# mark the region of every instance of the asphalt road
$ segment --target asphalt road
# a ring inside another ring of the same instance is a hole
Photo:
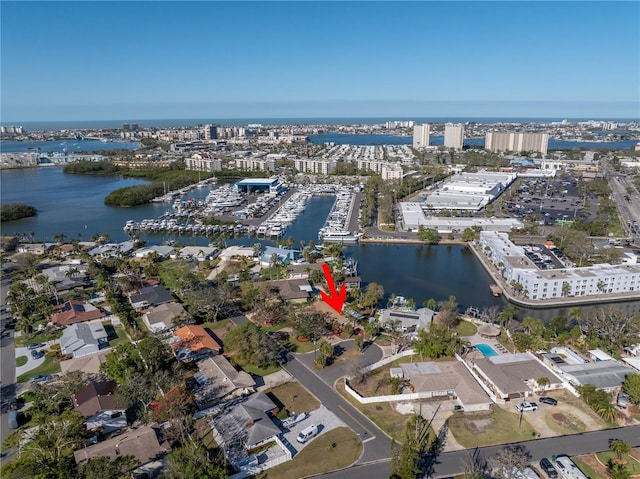
[[[293,376],[325,406],[336,415],[359,436],[364,446],[364,450],[358,462],[363,463],[390,458],[390,446],[391,442],[388,436],[371,421],[319,377],[314,370],[303,363],[297,357],[285,364],[284,368]]]
[[[519,443],[528,449],[532,456],[532,462],[536,463],[543,457],[550,458],[555,455],[566,454],[570,456],[604,451],[609,449],[609,440],[614,439],[622,439],[633,447],[640,447],[640,426],[610,429],[569,436],[541,439]],[[461,473],[468,458],[477,452],[478,456],[486,460],[491,457],[505,445],[501,445],[443,453],[438,457],[432,473],[429,477],[439,478],[453,476]],[[389,460],[380,463],[360,465],[340,471],[323,475],[322,477],[334,479],[349,479],[355,477],[365,477],[369,479],[389,479],[391,467]]]
[[[15,368],[15,357],[14,336],[12,331],[9,336],[1,339],[0,346],[0,373],[1,397],[3,401],[15,397],[15,383],[16,379]],[[7,293],[11,282],[7,276],[4,275],[0,281],[0,304],[5,307]],[[8,414],[4,413],[0,415],[0,442],[4,441],[11,431],[8,426]],[[3,329],[6,320],[10,316],[6,313],[2,313],[0,319]],[[3,463],[6,458],[11,454],[1,457],[0,462]]]

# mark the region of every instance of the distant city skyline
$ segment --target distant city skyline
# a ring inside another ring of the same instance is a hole
[[[1,123],[40,121],[89,121],[111,119],[216,118],[405,117],[640,118],[640,4],[636,2],[154,2],[4,2],[0,2],[1,24]]]

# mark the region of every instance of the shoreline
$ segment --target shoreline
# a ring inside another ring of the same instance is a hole
[[[531,300],[517,297],[510,293],[510,288],[501,277],[497,276],[496,272],[491,264],[487,262],[481,253],[477,251],[474,243],[470,243],[467,247],[471,250],[495,283],[502,289],[502,294],[508,302],[519,306],[523,306],[532,309],[551,309],[559,307],[594,305],[605,303],[610,303],[623,302],[637,300],[637,294],[610,294],[594,296],[576,297],[564,297],[555,299],[539,300]]]

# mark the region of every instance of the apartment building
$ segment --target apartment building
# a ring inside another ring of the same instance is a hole
[[[538,152],[547,155],[549,137],[549,133],[533,133],[511,132],[503,132],[487,131],[485,139],[485,149],[493,152],[508,151],[516,152],[527,151]]]
[[[250,157],[246,158],[240,158],[235,160],[237,168],[241,170],[262,171],[268,171],[273,172],[276,168],[276,160],[272,158],[256,157]]]
[[[222,170],[222,161],[218,158],[213,158],[209,153],[205,153],[201,154],[195,154],[190,157],[185,159],[186,170],[191,170],[207,172],[214,172]]]
[[[630,293],[640,290],[640,264],[627,264],[619,265],[601,264],[585,267],[562,268],[554,269],[539,269],[525,253],[524,248],[511,242],[507,234],[493,231],[481,231],[479,243],[486,255],[499,270],[507,283],[520,285],[523,296],[530,299],[549,299],[565,297],[588,296],[617,293]]]
[[[461,125],[445,124],[444,141],[444,146],[448,148],[452,148],[456,150],[462,150],[463,146],[464,134],[464,127]]]
[[[336,165],[336,161],[327,159],[297,158],[294,161],[294,166],[297,171],[304,173],[312,173],[329,175],[335,171]]]
[[[413,141],[413,148],[423,148],[429,146],[430,134],[430,124],[423,124],[414,126]]]

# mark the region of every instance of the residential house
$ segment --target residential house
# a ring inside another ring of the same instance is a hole
[[[193,375],[197,385],[194,389],[194,395],[196,402],[201,410],[211,406],[219,402],[231,399],[235,397],[248,395],[254,392],[256,384],[252,376],[242,370],[238,370],[222,355],[215,355],[197,362],[199,371]]]
[[[251,396],[245,401],[235,405],[216,418],[212,426],[215,438],[218,444],[225,444],[239,442],[248,450],[253,449],[269,442],[281,432],[279,428],[266,413],[277,407],[265,393],[260,392]]]
[[[74,410],[79,411],[85,418],[85,426],[90,431],[100,430],[104,435],[127,427],[126,412],[126,408],[120,406],[116,397],[113,393],[117,385],[115,381],[103,381],[99,382],[91,382],[72,395]]]
[[[65,291],[70,290],[76,287],[84,287],[90,285],[90,280],[87,272],[88,268],[87,265],[79,264],[65,264],[48,268],[42,270],[42,274],[45,275],[50,283],[54,284],[57,291]]]
[[[222,348],[220,344],[202,327],[198,325],[187,325],[175,331],[175,335],[171,344],[174,353],[179,360],[187,361],[203,359],[213,354],[219,354]]]
[[[89,250],[88,253],[90,256],[100,258],[106,258],[124,256],[131,254],[135,247],[134,242],[130,241],[125,241],[120,243],[109,243],[97,246]]]
[[[160,305],[166,303],[173,302],[174,298],[168,290],[161,286],[158,285],[154,286],[144,287],[139,289],[138,294],[132,295],[129,298],[133,308],[136,310]]]
[[[152,246],[144,247],[139,249],[134,252],[134,256],[138,258],[143,258],[148,256],[153,253],[157,254],[161,258],[167,258],[171,255],[176,253],[173,247],[164,245],[154,245]]]
[[[69,326],[64,330],[60,339],[61,352],[66,355],[71,354],[75,358],[81,357],[98,352],[99,350],[108,346],[108,335],[103,325],[98,321],[93,323],[76,323]]]
[[[40,256],[44,255],[50,252],[55,248],[56,244],[54,243],[36,243],[32,244],[19,244],[16,249],[18,253],[23,253],[35,255]]]
[[[557,389],[562,387],[562,379],[546,367],[530,352],[512,354],[505,354],[477,359],[471,359],[470,363],[474,370],[493,392],[498,399],[505,400],[525,398],[541,390],[536,380],[544,377],[548,379],[548,383],[544,388],[549,389]]]
[[[388,328],[395,327],[396,330],[407,333],[414,333],[419,329],[424,329],[428,330],[436,312],[428,308],[420,308],[416,310],[407,307],[395,306],[384,310],[380,314],[379,322],[381,326]]]
[[[556,366],[564,378],[575,387],[591,384],[597,389],[609,392],[614,391],[622,386],[628,374],[635,373],[635,370],[615,360],[605,360],[580,364],[566,364],[558,363]]]
[[[55,309],[58,311],[50,316],[49,321],[57,325],[66,326],[72,324],[94,320],[106,317],[107,313],[91,304],[75,300],[70,300]]]
[[[196,246],[186,246],[170,256],[173,258],[177,258],[178,256],[182,258],[191,259],[189,258],[195,259],[198,261],[203,261],[213,259],[218,255],[219,249],[214,247]]]
[[[170,449],[168,444],[159,440],[160,431],[152,426],[143,426],[136,429],[132,430],[98,443],[78,450],[74,452],[76,464],[81,465],[96,457],[107,457],[112,460],[123,455],[133,455],[139,465],[146,464],[166,454]]]
[[[448,399],[456,403],[455,409],[460,408],[466,412],[477,411],[485,411],[490,409],[492,401],[473,376],[461,361],[453,361],[408,363],[400,365],[403,377],[409,379],[414,391],[418,393],[431,392],[431,398]]]
[[[145,312],[142,317],[143,321],[150,331],[155,333],[170,328],[174,325],[174,320],[186,317],[187,313],[181,304],[174,302],[170,302],[151,308]]]
[[[313,289],[308,280],[304,278],[298,279],[290,279],[266,282],[269,286],[277,290],[278,294],[283,301],[294,302],[294,303],[305,302],[310,299]]]
[[[277,262],[281,264],[288,265],[298,259],[300,254],[299,251],[290,249],[282,248],[278,248],[269,246],[265,246],[264,250],[261,256],[261,264],[264,266],[268,266],[272,263],[274,258],[277,258]]]

